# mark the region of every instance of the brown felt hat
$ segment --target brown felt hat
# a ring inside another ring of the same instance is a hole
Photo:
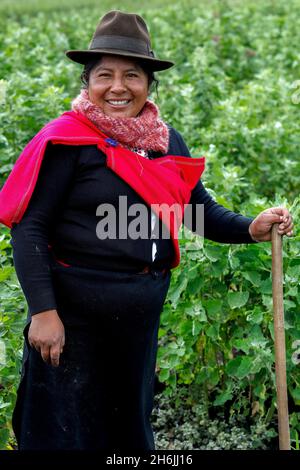
[[[66,51],[67,57],[73,61],[81,64],[85,64],[104,54],[118,55],[127,57],[140,59],[148,65],[154,71],[159,71],[167,69],[173,66],[173,62],[159,59],[155,57],[151,47],[150,38],[146,23],[141,16],[134,14],[113,10],[104,15],[101,19],[96,29],[88,50],[70,50]]]

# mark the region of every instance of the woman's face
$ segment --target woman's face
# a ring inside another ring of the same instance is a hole
[[[129,59],[118,56],[111,56],[107,55],[102,57],[98,64],[92,70],[89,77],[88,90],[90,101],[99,106],[105,114],[111,117],[136,117],[142,109],[148,97],[148,76],[139,65]]]

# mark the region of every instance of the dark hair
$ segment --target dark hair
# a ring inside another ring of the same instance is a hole
[[[148,76],[148,84],[150,92],[154,91],[154,89],[158,98],[158,91],[159,81],[156,77],[153,71],[145,61],[143,61],[137,60],[136,62]],[[81,74],[80,78],[84,88],[87,88],[88,86],[90,74],[93,68],[98,64],[100,59],[98,58],[95,60],[91,61],[84,65],[84,68]]]

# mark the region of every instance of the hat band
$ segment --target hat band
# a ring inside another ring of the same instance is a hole
[[[93,39],[90,45],[90,50],[95,49],[103,48],[107,49],[126,50],[126,51],[136,53],[153,57],[154,55],[149,46],[145,41],[139,39],[135,39],[124,36],[118,36],[104,35],[102,36],[98,36]]]

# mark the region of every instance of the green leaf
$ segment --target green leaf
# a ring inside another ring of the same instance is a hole
[[[203,322],[198,320],[198,321],[193,320],[192,323],[192,327],[191,332],[193,336],[194,337],[198,337],[199,333],[203,330]]]
[[[176,388],[177,380],[177,378],[176,373],[172,373],[174,374],[171,374],[168,380],[168,384],[174,389]]]
[[[211,324],[207,330],[206,331],[206,335],[212,339],[214,340],[218,340],[219,336],[219,331],[220,325],[218,324]]]
[[[219,406],[224,405],[227,401],[232,399],[233,396],[231,392],[230,391],[226,391],[224,392],[219,394],[216,398],[213,403],[214,406]]]
[[[218,260],[222,257],[222,253],[221,248],[216,246],[206,245],[204,249],[204,253],[209,260],[213,262],[217,261]]]
[[[177,365],[181,363],[181,359],[179,355],[178,355],[172,354],[174,355],[170,355],[168,359],[169,363],[169,368],[172,369],[177,366]]]
[[[294,297],[298,297],[299,292],[297,286],[289,286],[289,288],[285,295],[288,296]]]
[[[262,297],[262,304],[270,311],[274,310],[273,309],[273,300],[272,296],[264,295]]]
[[[300,387],[298,387],[291,390],[291,393],[294,400],[295,404],[299,406],[300,404]]]
[[[207,311],[208,317],[213,320],[215,320],[218,315],[221,311],[223,302],[219,299],[210,299],[212,300],[208,300],[205,302],[205,306]]]
[[[226,366],[226,371],[229,375],[234,376],[236,376],[242,360],[242,357],[240,356],[237,357],[229,361]]]
[[[245,356],[239,356],[229,361],[226,367],[226,371],[229,375],[234,376],[240,379],[244,378],[245,377],[251,373],[252,359],[251,357]]]
[[[268,278],[261,282],[260,289],[261,293],[264,294],[272,294],[272,282],[271,278]]]
[[[220,380],[220,374],[217,368],[212,368],[214,369],[210,369],[208,375],[207,380],[208,378],[208,383],[210,387],[216,387]]]
[[[267,342],[267,340],[264,336],[262,332],[261,327],[258,325],[254,325],[251,329],[249,335],[249,339],[252,346],[254,346],[259,345],[264,347]]]
[[[0,404],[0,409],[6,408],[10,406],[12,404],[8,402],[3,402],[1,403]]]
[[[5,449],[5,446],[8,440],[9,436],[9,429],[7,428],[3,428],[5,429],[0,429],[0,449],[3,450]]]
[[[168,369],[161,369],[159,372],[159,380],[160,382],[164,382],[169,379],[170,374],[170,370]]]
[[[175,307],[176,307],[180,297],[183,291],[185,291],[188,281],[189,280],[185,277],[181,276],[180,283],[176,285],[169,291],[168,296],[169,299]]]
[[[263,312],[261,308],[256,306],[252,311],[252,312],[247,315],[247,321],[251,322],[249,323],[253,323],[260,324],[263,320]]]
[[[202,321],[206,321],[207,319],[204,308],[200,302],[198,302],[193,305],[189,305],[185,310],[185,313],[190,316],[194,318],[197,318],[197,320]]]
[[[198,275],[197,277],[189,281],[187,285],[187,290],[190,295],[197,295],[201,289],[204,285],[204,279]]]
[[[300,276],[300,264],[293,266],[289,266],[287,270],[287,275],[292,278],[296,280],[299,280]]]
[[[227,297],[230,308],[234,309],[243,307],[247,302],[249,297],[249,293],[248,291],[240,292],[233,292],[229,291]]]
[[[255,271],[242,271],[242,273],[243,277],[250,281],[253,285],[257,287],[260,285],[261,279],[261,275],[259,272]]]
[[[0,268],[0,282],[2,282],[9,278],[14,269],[14,268],[9,266],[9,267]]]

